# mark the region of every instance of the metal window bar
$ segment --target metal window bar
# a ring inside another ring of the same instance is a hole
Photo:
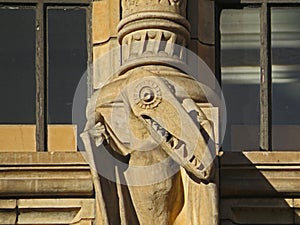
[[[260,150],[272,150],[272,79],[271,56],[271,26],[270,11],[270,7],[266,0],[261,4],[260,15],[260,38],[261,42],[260,53],[260,69],[261,73],[260,82]]]
[[[47,113],[48,109],[47,98],[47,76],[45,66],[46,68],[45,57],[45,8],[43,3],[38,3],[36,10],[36,151],[47,151]]]

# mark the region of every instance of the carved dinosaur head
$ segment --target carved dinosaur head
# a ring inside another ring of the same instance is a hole
[[[194,80],[185,75],[177,76],[158,76],[153,73],[143,69],[136,69],[127,73],[126,76],[120,77],[106,85],[101,91],[98,97],[96,107],[96,111],[99,115],[98,120],[104,123],[106,130],[110,137],[110,143],[116,150],[125,155],[137,150],[151,150],[159,145],[172,159],[201,181],[207,181],[211,175],[212,165],[215,152],[215,147],[213,139],[212,123],[207,118],[195,102],[204,101],[205,97]]]

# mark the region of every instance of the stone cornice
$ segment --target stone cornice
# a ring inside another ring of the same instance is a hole
[[[0,197],[6,197],[17,198],[26,196],[27,197],[88,197],[92,197],[94,193],[92,179],[89,166],[85,161],[81,153],[77,152],[71,153],[65,153],[61,152],[57,153],[35,152],[37,153],[0,153]]]
[[[226,152],[221,155],[220,160],[220,175],[221,179],[220,182],[221,196],[224,197],[300,197],[300,152],[289,152],[285,151],[283,152]]]

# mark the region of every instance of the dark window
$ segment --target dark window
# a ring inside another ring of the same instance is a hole
[[[19,123],[24,124],[30,124],[35,123],[35,42],[35,13],[34,9],[28,9],[16,7],[8,7],[4,8],[0,8],[0,28],[1,32],[0,39],[0,101],[1,105],[0,116],[0,124],[15,124]]]
[[[77,86],[87,67],[87,49],[86,26],[86,9],[81,9],[64,8],[60,9],[48,9],[48,38],[49,60],[48,90],[49,94],[48,98],[49,106],[48,123],[72,124],[72,107],[73,99]]]
[[[87,0],[25,0],[21,3],[17,0],[0,0],[0,27],[1,31],[0,40],[0,100],[1,104],[0,119],[0,124],[36,124],[36,150],[41,151],[47,151],[47,129],[49,123],[60,124],[72,124],[72,104],[77,85],[84,73],[90,60],[89,42],[90,38],[90,5],[91,1]]]

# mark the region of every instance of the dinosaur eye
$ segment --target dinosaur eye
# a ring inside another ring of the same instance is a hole
[[[161,101],[161,94],[160,89],[156,83],[150,80],[145,80],[141,82],[136,86],[135,91],[134,98],[137,105],[142,108],[147,109],[155,108]]]
[[[149,103],[153,101],[155,97],[155,95],[153,91],[150,87],[146,87],[142,88],[142,89],[140,93],[140,96],[143,101]]]

